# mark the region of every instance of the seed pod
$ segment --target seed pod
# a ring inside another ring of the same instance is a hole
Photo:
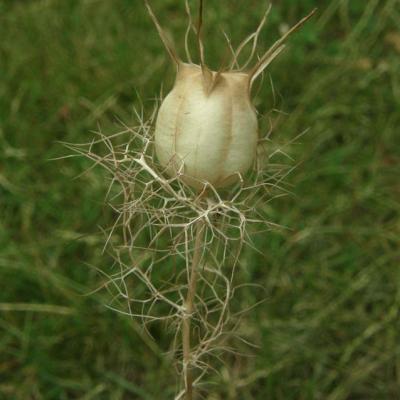
[[[253,68],[246,70],[235,68],[240,52],[249,42],[253,42],[252,52],[245,66],[249,64],[254,55],[259,34],[270,9],[266,12],[256,32],[245,39],[234,54],[234,59],[229,70],[210,71],[204,61],[204,49],[201,35],[203,2],[200,0],[199,23],[196,30],[200,56],[200,66],[192,62],[187,42],[189,31],[193,28],[188,3],[185,4],[189,17],[189,25],[185,40],[185,46],[189,63],[183,63],[173,48],[146,0],[146,5],[164,44],[171,58],[177,66],[177,73],[174,87],[161,104],[156,122],[155,135],[155,149],[158,160],[171,177],[179,173],[183,181],[196,189],[201,189],[206,182],[217,188],[229,185],[238,180],[242,174],[246,173],[255,160],[258,140],[258,123],[255,109],[250,98],[251,89],[255,80],[284,48],[284,40],[311,16],[315,10],[291,29],[268,50],[258,61]]]
[[[226,185],[238,178],[237,174],[246,172],[253,162],[256,152],[258,137],[258,123],[256,114],[249,97],[249,79],[247,74],[230,72],[220,74],[211,91],[207,87],[212,83],[205,81],[200,66],[180,63],[178,69],[175,86],[165,99],[160,107],[155,130],[155,143],[156,153],[161,164],[167,167],[168,174],[174,174],[182,168],[183,178],[186,182],[195,187],[202,187],[205,181],[210,183],[217,187]],[[215,80],[216,72],[209,78]]]

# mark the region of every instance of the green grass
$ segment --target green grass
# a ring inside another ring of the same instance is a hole
[[[247,315],[241,331],[261,348],[247,351],[256,356],[231,358],[228,370],[221,370],[209,399],[330,399],[400,399],[400,241],[400,185],[400,60],[399,47],[387,37],[391,32],[400,42],[400,5],[398,0],[338,1],[282,0],[274,8],[261,42],[263,49],[276,37],[282,23],[292,24],[316,5],[320,8],[317,17],[292,39],[289,49],[270,69],[275,91],[275,103],[267,79],[255,102],[263,114],[275,106],[286,114],[270,113],[278,125],[272,136],[276,144],[287,142],[309,127],[309,132],[287,149],[300,165],[286,178],[294,194],[265,205],[270,219],[290,229],[257,236],[256,241],[264,255],[246,250],[239,279],[264,285],[267,293],[243,291],[239,300],[248,302],[266,297],[267,301]],[[106,133],[118,129],[115,116],[132,123],[132,106],[138,104],[137,91],[149,108],[163,83],[170,88],[174,73],[141,2],[93,0],[0,0],[0,399],[106,399],[172,399],[175,391],[175,374],[159,353],[168,346],[162,330],[154,330],[155,342],[146,337],[138,322],[105,309],[108,296],[102,292],[87,296],[100,282],[98,274],[86,264],[102,266],[110,261],[102,252],[104,240],[98,226],[110,226],[114,216],[103,203],[107,183],[101,171],[94,170],[78,179],[74,179],[88,164],[79,158],[48,161],[67,152],[56,141],[84,142],[90,139],[98,123]],[[235,43],[253,30],[263,10],[263,0],[207,2],[207,59],[215,69],[226,53],[218,27],[225,29]],[[180,0],[152,1],[162,21],[177,39],[182,37],[186,23]]]

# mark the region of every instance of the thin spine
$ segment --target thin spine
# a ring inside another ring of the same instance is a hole
[[[204,4],[204,0],[199,0],[199,9],[198,13],[199,13],[198,19],[197,30],[197,39],[199,51],[200,63],[202,73],[204,89],[205,93],[208,95],[210,94],[214,86],[214,81],[213,74],[207,66],[205,62],[204,48],[203,37],[203,24]]]
[[[261,31],[265,24],[272,7],[270,4],[264,14],[255,32],[250,35],[245,39],[241,42],[234,54],[234,56],[229,69],[233,69],[236,66],[241,70],[245,69],[251,61],[253,59],[258,41],[259,36]],[[239,67],[238,60],[240,54],[244,48],[252,39],[253,41],[252,50],[250,55],[248,59],[245,64],[241,67]]]
[[[203,33],[203,18],[204,4],[203,0],[199,0],[199,14],[198,18],[197,35],[198,47],[199,49],[200,63],[202,70],[205,66],[204,46],[202,37]]]
[[[291,28],[279,39],[273,44],[270,48],[260,59],[256,64],[249,72],[249,76],[251,84],[253,83],[255,79],[273,60],[283,49],[284,43],[290,35],[296,31],[305,23],[316,13],[317,9],[315,8],[312,12],[303,18],[296,24]]]
[[[155,25],[161,39],[168,53],[171,58],[177,65],[181,64],[181,61],[176,52],[174,48],[160,24],[149,3],[148,0],[144,0],[145,5],[154,24]]]
[[[260,65],[257,71],[252,74],[250,74],[250,80],[249,78],[250,88],[251,88],[254,82],[258,77],[271,63],[281,52],[285,49],[286,45],[282,45],[276,49],[275,50],[275,51],[271,53],[269,57],[264,60]]]
[[[256,49],[258,43],[258,39],[262,29],[264,26],[266,22],[272,8],[272,5],[270,4],[267,9],[257,29],[254,34],[254,38],[251,53],[246,62],[242,67],[242,69],[245,69],[250,64],[253,59]]]
[[[189,39],[190,31],[193,29],[196,34],[196,30],[193,25],[192,16],[189,3],[188,0],[185,0],[185,8],[188,19],[188,25],[185,34],[185,50],[187,58],[189,62],[189,63],[193,64],[193,62],[190,51],[189,46]]]

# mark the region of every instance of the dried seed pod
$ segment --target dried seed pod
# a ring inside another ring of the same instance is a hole
[[[182,168],[183,178],[186,182],[195,187],[202,187],[205,181],[219,187],[230,183],[237,178],[237,173],[245,173],[253,162],[256,152],[258,136],[258,125],[256,113],[251,103],[249,95],[249,78],[247,74],[230,72],[221,74],[216,79],[216,72],[210,73],[210,80],[217,80],[214,84],[205,80],[200,67],[196,65],[179,63],[175,86],[165,99],[160,108],[156,124],[155,137],[156,152],[161,165],[166,166],[170,174],[174,174]],[[212,90],[207,88],[213,84]]]
[[[284,41],[290,34],[312,16],[315,10],[291,29],[280,39],[259,59],[254,67],[248,70],[234,69],[241,50],[252,40],[253,45],[250,57],[245,66],[249,64],[254,55],[259,34],[270,8],[266,12],[256,32],[245,39],[234,54],[234,59],[228,71],[210,71],[204,61],[204,48],[201,35],[203,2],[200,0],[199,23],[196,30],[192,26],[189,7],[186,0],[186,7],[189,17],[189,25],[185,40],[185,46],[189,63],[183,63],[173,48],[146,0],[146,5],[164,44],[171,58],[177,66],[177,72],[175,84],[160,106],[155,129],[155,150],[159,161],[169,175],[174,176],[179,172],[183,181],[196,189],[201,189],[207,181],[216,188],[226,186],[238,180],[251,166],[255,160],[258,138],[258,123],[255,109],[250,98],[251,89],[255,80],[284,48]],[[200,57],[200,66],[192,63],[187,41],[191,28],[195,30],[198,41]]]

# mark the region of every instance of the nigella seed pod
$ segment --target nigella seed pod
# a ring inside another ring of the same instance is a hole
[[[201,189],[207,183],[219,188],[232,184],[248,171],[255,160],[258,140],[258,122],[256,112],[251,100],[251,89],[255,80],[284,48],[284,40],[314,14],[315,10],[292,28],[267,51],[250,69],[246,69],[255,54],[259,34],[269,12],[270,8],[266,11],[257,30],[240,44],[233,56],[233,61],[227,70],[211,71],[204,62],[204,48],[202,40],[202,19],[203,1],[200,0],[199,21],[197,28],[193,28],[188,1],[185,6],[189,17],[189,23],[185,38],[185,48],[189,62],[185,63],[177,55],[147,1],[145,1],[150,15],[170,56],[177,68],[175,84],[160,106],[155,127],[155,148],[157,157],[161,165],[170,176],[179,175],[184,182],[196,189]],[[191,30],[195,31],[199,47],[200,65],[193,64],[188,45],[188,37]],[[241,51],[248,43],[252,43],[251,55],[243,67],[239,67],[237,61]]]
[[[204,80],[201,68],[196,65],[179,63],[175,86],[164,100],[159,110],[155,132],[155,143],[156,153],[160,163],[167,168],[168,173],[172,175],[182,170],[182,179],[192,186],[200,189],[206,181],[217,187],[226,186],[248,170],[255,158],[258,138],[258,123],[255,110],[251,103],[249,95],[249,78],[247,74],[232,72],[220,74],[211,91],[207,89],[209,82]],[[209,79],[215,79],[217,72],[212,72]]]

